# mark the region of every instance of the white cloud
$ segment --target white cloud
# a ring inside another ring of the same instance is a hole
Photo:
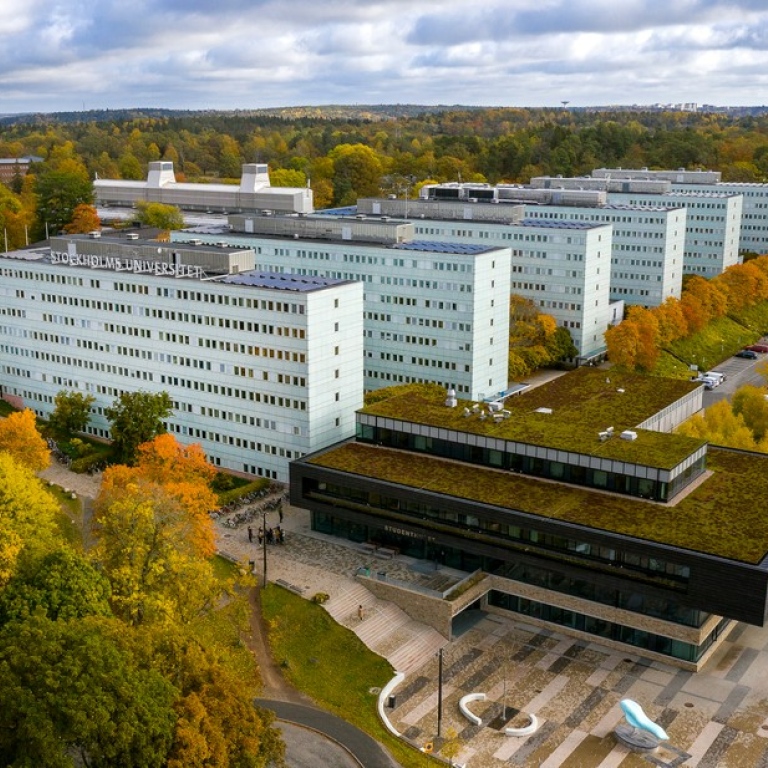
[[[688,101],[722,104],[753,104],[765,101],[762,90],[768,65],[768,11],[763,0],[490,0],[475,4],[454,0],[420,4],[409,0],[216,0],[54,0],[28,0],[21,9],[15,0],[0,0],[5,22],[0,31],[0,82],[3,112],[36,111],[147,106],[193,109],[335,103],[395,102],[506,105],[553,105],[568,97],[572,105]]]

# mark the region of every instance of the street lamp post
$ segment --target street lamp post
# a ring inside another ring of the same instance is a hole
[[[438,700],[437,723],[437,737],[441,738],[442,722],[442,714],[443,692],[442,688],[443,678],[443,648],[440,648],[438,655]]]
[[[266,587],[267,581],[267,533],[266,520],[267,510],[261,510],[262,520],[262,537],[263,559],[263,579],[262,588]]]

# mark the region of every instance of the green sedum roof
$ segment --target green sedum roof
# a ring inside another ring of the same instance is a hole
[[[768,518],[763,503],[768,496],[768,456],[709,448],[707,465],[712,474],[674,506],[545,481],[503,471],[471,465],[464,471],[453,461],[357,443],[348,443],[314,456],[308,463],[354,474],[562,521],[751,564],[758,564],[768,552]]]
[[[456,408],[445,407],[446,391],[437,385],[420,385],[389,388],[372,393],[363,413],[478,434],[550,448],[671,470],[704,444],[703,440],[675,434],[635,429],[638,425],[702,385],[689,381],[658,378],[583,367],[506,400],[503,407],[511,413],[510,418],[497,422],[490,418],[481,421],[477,414],[466,417],[463,410],[474,405],[473,401],[460,401]],[[637,431],[637,439],[633,441],[620,439],[619,434],[625,430]],[[613,437],[601,443],[598,434],[610,427],[614,428]],[[539,408],[551,409],[551,413],[537,412]]]

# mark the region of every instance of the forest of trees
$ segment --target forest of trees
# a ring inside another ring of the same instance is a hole
[[[28,178],[16,178],[9,188],[0,188],[0,217],[11,248],[23,246],[27,237],[37,238],[70,224],[76,205],[92,203],[90,183],[94,178],[144,179],[149,161],[164,159],[173,161],[179,181],[238,180],[243,162],[269,163],[273,185],[293,186],[311,183],[317,208],[354,202],[358,196],[402,192],[404,179],[413,179],[414,189],[427,181],[528,182],[532,176],[547,174],[580,175],[602,166],[666,168],[701,167],[722,171],[724,180],[761,181],[768,177],[768,115],[742,116],[672,112],[588,112],[559,109],[472,109],[423,112],[405,108],[395,115],[345,116],[342,109],[314,117],[305,110],[296,118],[263,114],[206,112],[171,115],[102,116],[103,120],[58,121],[41,117],[0,127],[0,158],[34,154],[44,159]]]
[[[270,713],[252,706],[259,686],[258,670],[248,648],[240,649],[240,634],[247,626],[249,577],[222,578],[213,566],[214,536],[209,512],[218,502],[210,486],[216,473],[198,445],[182,446],[167,433],[139,446],[134,466],[114,465],[105,471],[89,531],[78,537],[64,511],[66,507],[35,475],[49,463],[49,449],[36,427],[34,414],[27,409],[0,420],[0,712],[0,764],[18,766],[90,766],[94,768],[204,768],[211,765],[250,768],[283,765],[284,745]],[[238,643],[210,632],[212,616],[226,612],[217,626],[232,624]]]

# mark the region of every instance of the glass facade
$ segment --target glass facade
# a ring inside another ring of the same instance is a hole
[[[424,453],[468,463],[497,468],[580,486],[584,486],[637,497],[666,502],[705,470],[706,458],[705,453],[669,483],[656,478],[636,476],[630,473],[611,472],[550,459],[499,450],[437,437],[413,434],[409,432],[357,422],[357,438],[359,442]],[[648,468],[646,474],[659,474],[655,468]]]
[[[629,578],[641,578],[645,581],[657,581],[666,588],[684,590],[690,577],[690,570],[688,566],[662,559],[628,552],[542,531],[529,526],[521,526],[500,521],[497,516],[484,515],[482,507],[475,507],[472,514],[444,507],[437,504],[407,500],[373,490],[362,489],[305,479],[303,491],[305,497],[328,501],[334,505],[381,516],[383,522],[389,513],[419,521],[428,528],[430,520],[461,532],[471,531],[479,535],[477,539],[496,546],[502,543],[521,545],[541,556],[565,561],[594,569],[596,565],[621,567],[621,576]]]
[[[686,661],[695,662],[708,650],[730,623],[730,619],[723,619],[701,644],[697,645],[655,634],[642,630],[582,614],[562,608],[504,593],[492,591],[489,595],[489,604],[509,611],[580,631]]]

